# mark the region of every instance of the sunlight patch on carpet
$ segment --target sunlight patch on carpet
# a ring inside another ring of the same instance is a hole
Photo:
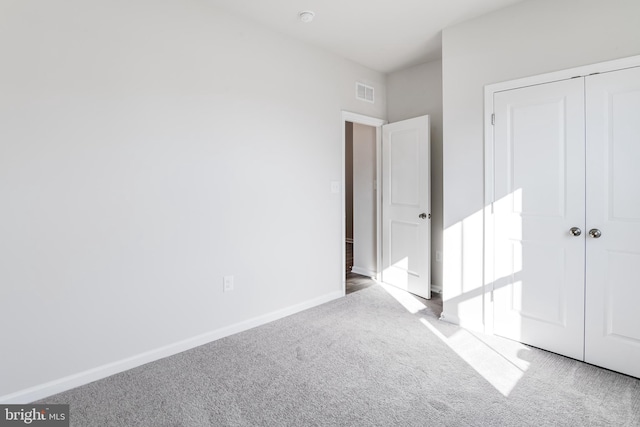
[[[498,391],[507,398],[522,378],[529,367],[530,363],[523,358],[529,350],[525,345],[514,341],[495,340],[492,336],[477,335],[464,329],[448,324],[440,326],[432,324],[427,318],[420,318],[421,323],[425,326]],[[417,314],[426,309],[426,305],[410,293],[390,285],[379,282],[379,285],[411,314]],[[450,331],[453,327],[454,332],[445,334],[437,328]],[[499,341],[500,345],[495,345]]]
[[[393,286],[385,284],[380,282],[380,286],[390,295],[397,301],[408,311],[413,314],[415,314],[427,308],[426,305],[421,302],[417,299],[411,294],[403,290]]]
[[[515,342],[506,349],[497,349],[487,342],[480,339],[468,331],[459,328],[455,333],[448,337],[441,332],[424,317],[419,320],[437,337],[441,340],[497,390],[506,397],[511,393],[528,368],[529,363],[518,357],[522,352],[529,351],[525,346]]]

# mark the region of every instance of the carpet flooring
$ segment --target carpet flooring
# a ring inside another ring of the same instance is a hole
[[[69,403],[71,410],[71,426],[81,426],[640,426],[640,380],[609,371],[507,340],[470,332],[438,320],[438,314],[417,299],[376,284],[351,293],[345,297],[297,314],[45,399],[46,404]]]

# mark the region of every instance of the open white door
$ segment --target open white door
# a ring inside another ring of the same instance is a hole
[[[429,116],[423,116],[383,126],[382,159],[382,281],[427,299],[431,298],[430,278],[430,161]]]

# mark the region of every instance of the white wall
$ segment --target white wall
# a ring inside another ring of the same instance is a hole
[[[433,61],[388,74],[387,79],[387,113],[389,122],[395,122],[423,115],[429,115],[431,126],[431,217],[431,279],[434,291],[440,291],[442,287],[442,263],[436,260],[436,253],[443,251],[442,240],[443,229],[442,214],[442,61]]]
[[[342,109],[382,118],[386,115],[384,75],[222,13],[205,0],[21,1],[0,2],[0,201],[0,262],[2,346],[0,353],[0,399],[24,400],[45,383],[115,362],[146,352],[282,309],[337,297],[342,291],[341,195],[330,193],[330,182],[342,177]],[[374,85],[379,95],[375,105],[354,100],[355,80]],[[222,275],[235,275],[235,292],[222,293]]]
[[[472,328],[482,329],[483,257],[482,217],[483,201],[483,87],[489,84],[629,56],[640,54],[640,27],[637,19],[640,14],[640,3],[636,0],[537,0],[524,2],[444,30],[443,35],[444,179],[444,308],[445,318]]]
[[[353,271],[356,273],[375,277],[377,269],[377,257],[376,234],[377,230],[376,217],[376,191],[374,187],[376,176],[376,127],[353,123],[353,213],[353,231],[354,239],[353,254],[354,258]]]

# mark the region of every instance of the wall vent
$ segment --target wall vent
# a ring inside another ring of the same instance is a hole
[[[374,103],[374,87],[366,85],[360,82],[356,82],[356,99],[372,103]]]

